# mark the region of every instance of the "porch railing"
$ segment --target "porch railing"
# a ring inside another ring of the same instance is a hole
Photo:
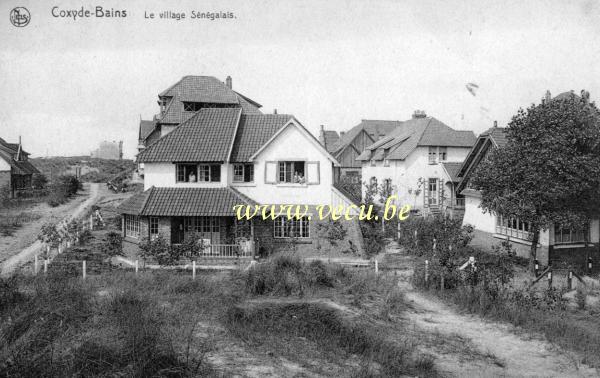
[[[214,257],[227,258],[252,257],[254,250],[254,243],[246,243],[242,244],[216,244],[206,245],[203,250],[198,257],[203,258],[210,258]]]
[[[465,206],[465,198],[455,198],[455,208],[464,208]]]

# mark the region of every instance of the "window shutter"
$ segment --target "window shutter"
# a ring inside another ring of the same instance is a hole
[[[444,200],[443,195],[444,194],[443,191],[444,191],[443,187],[444,183],[442,178],[439,178],[438,181],[438,205],[441,206]]]
[[[273,184],[277,183],[277,162],[273,161],[267,161],[265,164],[265,183],[268,184]]]
[[[425,208],[429,207],[429,183],[427,179],[425,182],[424,180],[423,198],[424,196],[424,206]]]
[[[311,161],[307,162],[307,181],[306,179],[307,184],[312,185],[316,185],[320,184],[320,162],[316,161]]]
[[[211,177],[210,180],[212,182],[220,182],[221,180],[221,166],[219,165],[212,165],[210,169],[210,173]]]

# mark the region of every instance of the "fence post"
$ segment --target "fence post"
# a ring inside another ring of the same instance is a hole
[[[48,259],[45,259],[44,262],[44,274],[47,274],[48,268]]]
[[[90,214],[90,230],[93,230],[93,214]]]
[[[86,262],[84,259],[82,262],[82,276],[85,281],[86,278]]]
[[[548,271],[547,279],[548,281],[549,289],[553,288],[552,287],[552,271],[550,271],[552,270]]]
[[[59,245],[57,247],[57,253],[60,254],[61,254],[61,248],[62,250],[61,246],[62,248],[62,242],[59,242]]]
[[[588,274],[590,274],[591,276],[592,270],[592,257],[590,257],[592,256],[588,257],[587,266]]]
[[[402,221],[398,220],[397,225],[397,240],[400,240],[401,238],[401,222]]]
[[[38,257],[37,253],[34,257],[34,275],[37,275],[38,271]]]
[[[573,273],[574,272],[570,271],[569,270],[567,283],[568,287],[568,290],[572,290],[572,285]]]
[[[416,229],[414,232],[415,243],[415,247],[417,247],[418,243],[418,233]]]
[[[437,246],[437,242],[435,238],[433,238],[433,249],[432,247],[434,254]]]
[[[375,260],[375,273],[378,273],[379,269],[378,268],[378,260]]]
[[[429,274],[429,261],[427,260],[425,260],[425,282],[426,286],[428,286]]]
[[[196,262],[194,259],[192,262],[192,279],[195,280],[196,276]]]
[[[135,260],[135,273],[137,276],[139,269],[139,260]]]
[[[536,258],[534,261],[535,266],[534,264],[534,269],[535,277],[537,278],[539,275],[539,262]]]

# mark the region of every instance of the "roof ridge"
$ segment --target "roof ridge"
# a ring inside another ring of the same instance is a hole
[[[227,156],[227,162],[230,162],[235,142],[239,129],[241,122],[242,113],[243,113],[241,106],[239,109],[239,114],[238,114],[234,132],[233,133],[230,144],[229,149]]]
[[[159,97],[162,96],[167,96],[163,94],[170,91],[174,88],[174,87],[180,84],[186,76],[183,76],[175,83],[170,86],[166,89],[159,93]]]

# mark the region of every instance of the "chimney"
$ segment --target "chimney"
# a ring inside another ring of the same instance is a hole
[[[493,123],[493,127],[496,128],[497,128],[497,123],[496,119]]]
[[[422,118],[426,118],[426,114],[424,110],[415,110],[412,116],[413,119]]]
[[[226,86],[230,89],[232,89],[232,80],[231,76],[227,76],[226,81]]]
[[[273,112],[273,114],[278,114],[276,107]]]
[[[340,138],[341,138],[345,135],[345,131],[340,131]]]
[[[320,131],[323,132],[324,132],[324,125],[320,125]]]

